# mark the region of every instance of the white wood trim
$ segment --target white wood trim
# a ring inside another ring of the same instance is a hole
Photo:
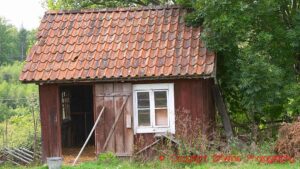
[[[174,94],[174,84],[172,83],[155,83],[153,84],[139,84],[133,85],[133,101],[134,121],[133,119],[134,125],[134,133],[154,133],[169,132],[175,134],[175,115]],[[155,114],[154,95],[154,91],[167,91],[167,95],[168,119],[168,126],[155,126]],[[138,119],[137,98],[137,92],[140,92],[138,91],[143,92],[141,91],[149,92],[150,102],[150,122],[151,126],[138,126]]]

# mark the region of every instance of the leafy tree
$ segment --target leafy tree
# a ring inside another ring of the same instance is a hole
[[[5,19],[0,17],[0,65],[4,63],[10,62],[18,55],[17,44],[17,29],[11,25],[7,23]]]
[[[65,9],[76,9],[95,8],[113,7],[117,7],[124,6],[124,7],[131,6],[139,6],[158,5],[171,4],[175,4],[175,0],[47,0],[47,5],[48,9],[56,10]]]
[[[19,62],[14,62],[13,64],[4,66],[3,64],[0,68],[0,122],[14,115],[19,114],[24,114],[29,113],[29,111],[25,111],[21,112],[17,111],[18,109],[23,108],[27,110],[29,110],[28,105],[28,100],[33,97],[37,99],[37,86],[33,84],[27,84],[25,85],[20,83],[18,79],[19,79],[19,75],[23,66],[23,64]]]
[[[6,63],[12,63],[16,60],[24,60],[27,52],[31,46],[35,43],[36,40],[35,35],[36,31],[34,30],[29,31],[23,28],[23,26],[18,32],[17,28],[12,25],[8,24],[6,20],[5,19],[0,17],[0,65],[2,65]]]
[[[24,60],[24,58],[26,55],[26,50],[28,46],[27,42],[28,32],[27,30],[22,27],[21,27],[20,31],[18,33],[19,47],[18,45],[20,52],[20,60]]]
[[[27,49],[26,47],[26,53],[28,54],[30,49],[35,43],[37,39],[37,37],[36,39],[37,29],[32,29],[34,30],[29,30],[29,31],[27,30],[26,45]]]
[[[233,121],[242,123],[249,122],[253,124],[248,128],[253,130],[253,138],[256,139],[258,127],[262,128],[266,122],[287,118],[292,114],[296,115],[300,113],[298,104],[300,99],[299,80],[299,66],[297,70],[295,65],[299,64],[299,41],[300,37],[299,20],[300,13],[299,6],[299,0],[281,1],[283,0],[263,0],[259,1],[255,0],[241,0],[237,1],[227,0],[200,0],[190,1],[182,0],[180,3],[185,6],[191,7],[195,10],[187,15],[186,19],[190,25],[199,26],[203,26],[204,32],[202,35],[208,47],[216,52],[218,56],[218,80],[223,90]]]

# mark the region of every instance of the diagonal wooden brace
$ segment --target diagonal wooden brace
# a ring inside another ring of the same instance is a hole
[[[121,107],[120,111],[117,115],[117,117],[116,117],[111,129],[105,142],[103,148],[103,150],[105,150],[110,139],[113,133],[117,123],[120,117],[127,102],[128,98],[128,97],[127,95],[125,102],[124,101]]]

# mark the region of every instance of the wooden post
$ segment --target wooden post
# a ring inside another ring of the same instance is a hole
[[[219,86],[216,83],[213,87],[213,94],[216,105],[219,113],[221,117],[224,128],[227,141],[229,141],[231,140],[233,136],[233,132],[231,124],[230,119],[227,112],[226,106],[223,99]]]
[[[37,151],[36,152],[37,146],[37,125],[35,117],[34,106],[35,101],[34,99],[34,95],[31,99],[31,103],[29,103],[31,108],[32,116],[33,120],[34,134],[34,145],[33,149],[34,155],[34,160],[36,159],[35,156],[35,155]]]
[[[5,147],[8,147],[8,120],[6,115],[5,126]]]

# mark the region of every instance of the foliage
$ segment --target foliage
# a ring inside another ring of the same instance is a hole
[[[139,6],[158,5],[171,4],[175,4],[175,0],[124,0],[76,0],[47,0],[46,5],[48,9],[56,10],[67,9],[77,9],[96,8],[114,7],[118,7],[122,6],[124,7],[133,6]]]
[[[18,54],[17,50],[13,50],[17,48],[17,32],[16,28],[11,25],[7,24],[6,20],[5,19],[0,17],[0,66],[2,62],[3,63],[8,62],[14,57],[18,55]]]
[[[107,163],[108,164],[115,164],[119,163],[119,160],[113,152],[105,152],[107,153],[102,153],[98,156],[98,160],[99,164]]]
[[[229,0],[199,0],[191,1],[181,0],[182,5],[191,7],[195,10],[186,16],[188,24],[195,26],[203,26],[204,30],[202,37],[209,48],[217,53],[218,59],[217,76],[227,103],[233,121],[244,125],[250,122],[249,131],[251,128],[255,141],[258,128],[269,122],[283,120],[299,114],[299,99],[300,95],[299,84],[299,64],[300,58],[299,54],[300,24],[299,20],[300,16],[299,4],[299,0],[284,1],[280,0],[263,0],[259,1],[253,0],[250,1],[246,0],[233,1]]]
[[[29,112],[26,108],[31,98],[34,97],[35,100],[37,100],[37,89],[36,85],[32,84],[21,84],[18,79],[19,79],[19,75],[21,71],[23,64],[19,62],[16,62],[11,65],[1,66],[0,69],[0,113],[1,111],[0,118],[0,122],[7,118],[17,114],[25,114]],[[18,111],[25,107],[24,112],[20,111]]]
[[[5,19],[0,17],[0,65],[2,65],[6,63],[13,63],[13,61],[18,60],[24,60],[26,55],[26,51],[28,51],[28,49],[32,44],[34,40],[35,42],[35,35],[34,37],[35,32],[34,30],[30,31],[26,30],[27,29],[22,28],[19,30],[14,26],[7,23]]]
[[[2,144],[0,146],[3,147],[22,147],[33,148],[34,138],[34,132],[33,119],[31,114],[26,114],[22,115],[16,115],[12,117],[8,120],[7,127],[8,136],[7,137],[7,145],[5,141],[1,141]],[[2,122],[1,124],[0,122],[0,128],[2,135],[5,135],[6,126],[6,122]],[[40,139],[40,130],[37,130],[37,137],[38,139],[37,141],[40,145],[41,140]],[[21,110],[19,111],[23,111],[25,110]],[[36,114],[38,114],[37,111]]]
[[[36,116],[36,122],[39,118],[38,107],[37,86],[33,84],[21,84],[18,79],[22,68],[23,64],[19,62],[15,62],[10,65],[2,65],[0,68],[0,134],[3,138],[0,139],[0,147],[4,146],[17,147],[21,145],[23,146],[32,147],[34,134],[33,133],[34,128],[33,123],[32,111],[34,111]],[[39,136],[39,130],[38,133]]]

